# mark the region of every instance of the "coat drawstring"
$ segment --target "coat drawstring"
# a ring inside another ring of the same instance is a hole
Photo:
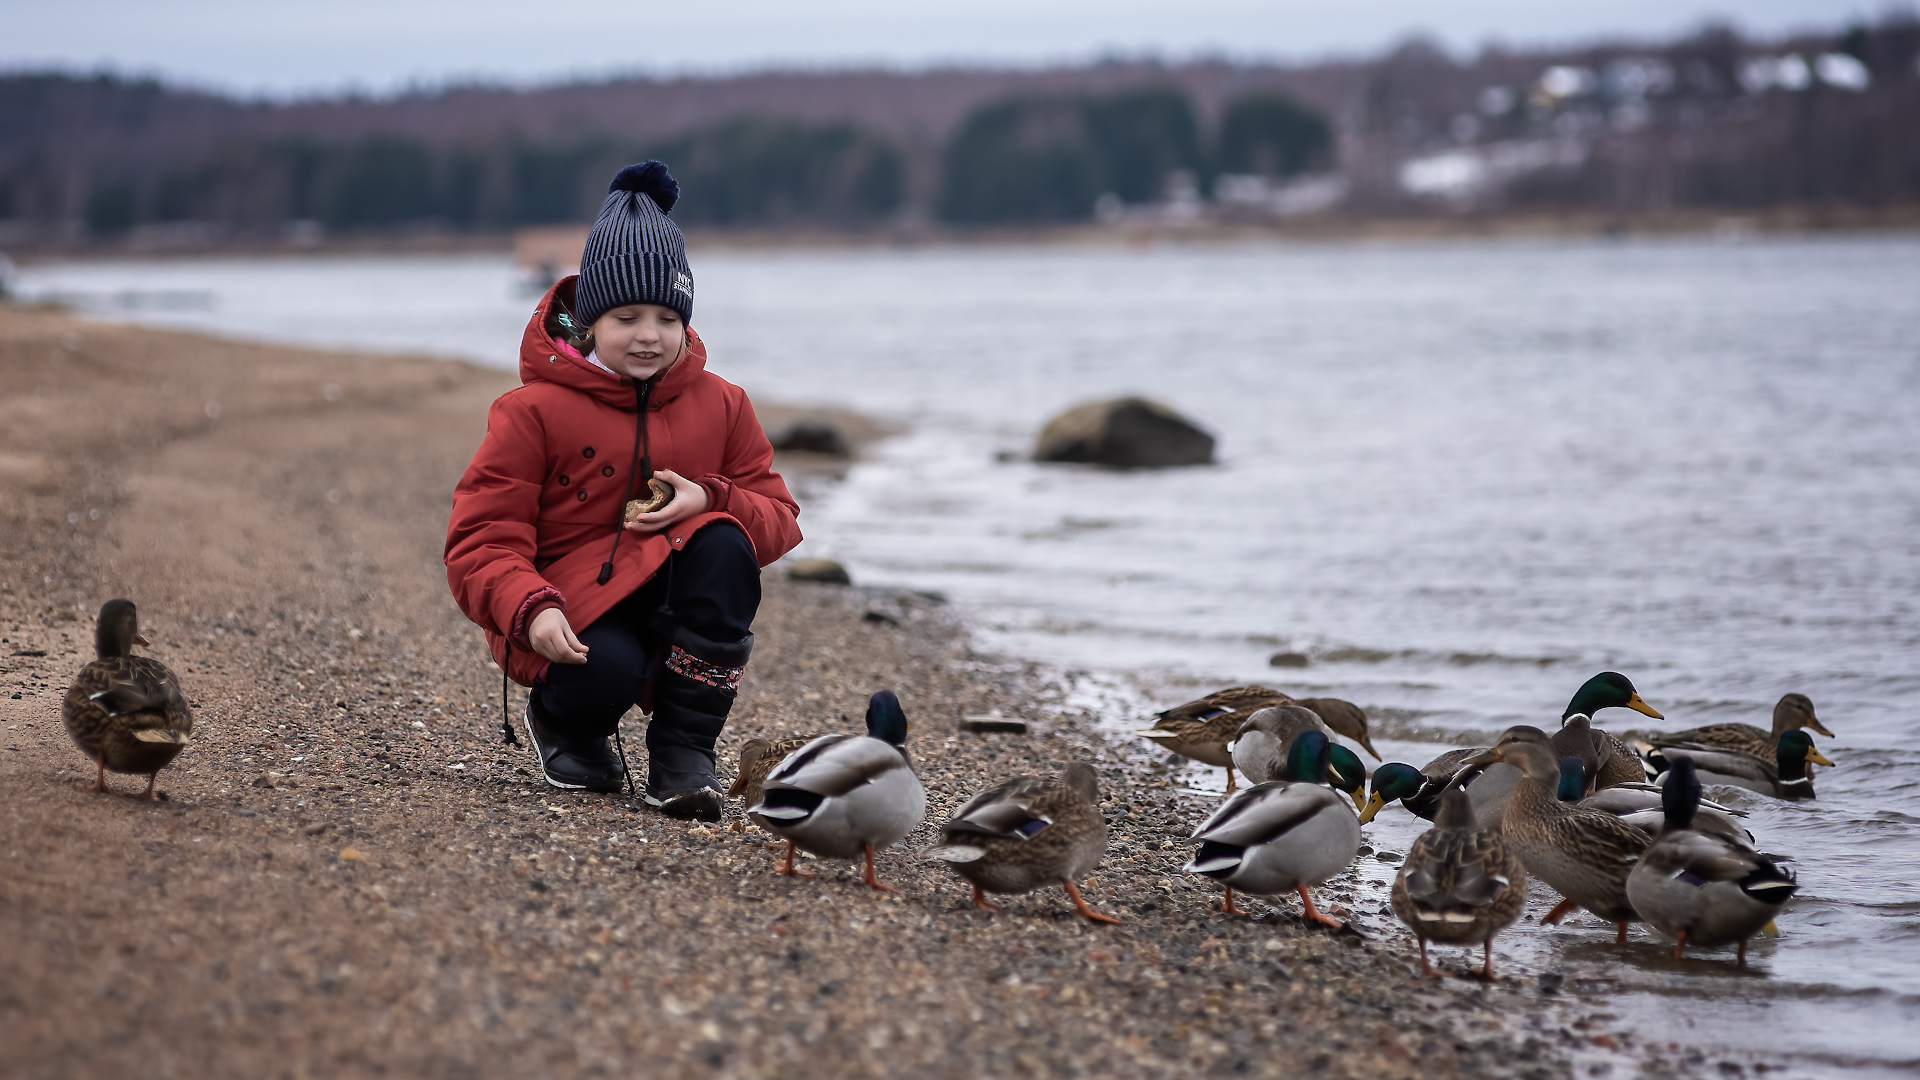
[[[504,639],[505,653],[501,667],[503,677],[502,686],[502,712],[503,746],[519,746],[517,736],[511,724],[509,706],[509,680],[508,671],[512,650],[511,639]]]
[[[601,568],[596,582],[601,585],[607,584],[613,573],[614,561],[625,526],[625,508],[633,498],[636,482],[646,483],[651,481],[653,474],[650,458],[650,434],[646,417],[653,380],[627,380],[635,386],[636,414],[636,429],[626,491],[616,513],[616,531],[608,559]]]

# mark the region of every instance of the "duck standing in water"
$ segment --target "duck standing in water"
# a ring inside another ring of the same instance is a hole
[[[874,852],[902,840],[923,818],[926,806],[925,790],[913,770],[905,748],[909,725],[897,696],[886,690],[872,696],[866,716],[867,736],[837,734],[818,737],[783,759],[765,780],[762,798],[747,811],[788,842],[788,854],[779,871],[790,876],[811,877],[792,865],[796,846],[823,858],[848,859],[864,856],[864,883],[878,891],[899,892],[876,879]]]
[[[1227,887],[1222,910],[1230,914],[1246,914],[1233,905],[1233,890],[1268,896],[1298,890],[1306,919],[1338,928],[1344,924],[1317,911],[1308,890],[1348,868],[1359,851],[1360,827],[1354,810],[1331,786],[1329,741],[1323,732],[1309,730],[1294,739],[1289,753],[1289,779],[1263,783],[1239,791],[1214,812],[1193,834],[1201,848],[1183,870],[1218,880]]]
[[[1415,839],[1393,883],[1389,901],[1394,912],[1416,934],[1423,972],[1437,976],[1427,959],[1427,942],[1483,946],[1482,979],[1494,981],[1490,944],[1495,935],[1518,919],[1526,900],[1526,870],[1520,859],[1509,850],[1499,831],[1478,827],[1467,791],[1455,785],[1444,790],[1433,828]]]
[[[1737,942],[1739,966],[1746,966],[1746,940],[1769,924],[1798,889],[1793,875],[1777,866],[1774,859],[1725,834],[1702,832],[1694,827],[1702,789],[1690,759],[1676,760],[1663,788],[1665,826],[1637,863],[1627,881],[1627,893],[1637,913],[1655,930],[1675,939],[1674,959],[1681,959],[1687,944],[1709,947]]]
[[[92,791],[107,791],[105,772],[149,775],[149,782],[142,798],[152,800],[158,773],[190,743],[194,717],[173,672],[157,660],[131,655],[132,646],[151,644],[139,631],[136,605],[131,600],[117,599],[107,602],[99,612],[96,629],[96,659],[82,667],[64,698],[62,713],[68,734],[98,769]]]
[[[1766,760],[1774,754],[1781,738],[1789,731],[1808,729],[1830,738],[1834,735],[1817,717],[1811,699],[1800,693],[1788,693],[1777,702],[1773,710],[1771,731],[1753,725],[1733,722],[1717,724],[1653,736],[1654,744],[1689,744],[1740,752]]]
[[[984,893],[1017,894],[1052,885],[1063,886],[1080,916],[1094,923],[1119,924],[1119,919],[1090,910],[1074,884],[1099,864],[1108,840],[1108,828],[1100,812],[1097,777],[1091,764],[1075,761],[1057,778],[1017,776],[978,793],[958,810],[944,827],[942,843],[926,848],[921,854],[940,860],[972,884],[974,906],[988,911],[1003,910],[986,899]]]
[[[1816,799],[1811,764],[1833,766],[1833,762],[1818,751],[1806,731],[1795,729],[1782,733],[1769,759],[1735,750],[1657,739],[1647,750],[1647,761],[1657,772],[1666,773],[1682,758],[1694,761],[1699,781],[1704,785],[1736,786],[1788,801]]]
[[[1508,729],[1488,752],[1470,760],[1472,764],[1508,763],[1518,767],[1522,775],[1507,803],[1502,822],[1502,837],[1530,873],[1565,897],[1542,921],[1553,925],[1577,906],[1617,925],[1617,942],[1624,944],[1627,925],[1639,919],[1624,890],[1627,876],[1650,841],[1648,834],[1607,812],[1559,800],[1560,765],[1546,733],[1528,725]]]

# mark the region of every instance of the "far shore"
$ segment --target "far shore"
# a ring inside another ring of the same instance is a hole
[[[695,251],[1011,246],[1114,247],[1173,244],[1343,243],[1699,236],[1732,241],[1760,236],[1871,233],[1905,234],[1920,231],[1920,203],[1887,206],[1805,205],[1765,208],[1693,208],[1659,212],[1614,213],[1600,208],[1552,213],[1514,210],[1410,213],[1404,216],[1364,217],[1332,214],[1250,223],[1129,221],[1117,224],[961,229],[927,223],[864,230],[688,228],[688,245]],[[111,241],[56,247],[19,246],[3,252],[20,264],[139,258],[208,258],[511,253],[521,231],[468,233],[429,229],[326,237],[306,244],[250,239],[191,246],[163,246]]]

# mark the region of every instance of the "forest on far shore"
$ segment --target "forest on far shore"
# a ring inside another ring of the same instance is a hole
[[[18,73],[0,76],[0,245],[31,249],[110,245],[158,248],[393,233],[489,233],[590,219],[610,175],[627,162],[659,157],[680,177],[686,195],[674,214],[686,225],[728,229],[862,230],[1066,225],[1101,218],[1277,220],[1300,215],[1411,216],[1527,211],[1753,210],[1790,205],[1900,206],[1920,202],[1920,21],[1895,17],[1788,40],[1749,40],[1722,26],[1663,43],[1612,43],[1546,52],[1487,51],[1465,60],[1415,40],[1372,60],[1299,66],[1123,61],[1047,70],[853,71],[579,83],[528,90],[462,85],[380,99],[349,97],[273,103],[240,100],[112,74]]]

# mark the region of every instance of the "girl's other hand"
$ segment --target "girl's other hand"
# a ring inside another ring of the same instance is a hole
[[[624,526],[628,530],[644,533],[657,533],[665,530],[672,525],[704,512],[709,504],[706,489],[670,470],[657,470],[654,475],[674,488],[674,497],[667,505],[658,510],[640,516]]]
[[[529,626],[528,637],[533,649],[541,656],[552,662],[579,665],[586,664],[588,648],[577,639],[561,609],[557,607],[549,607],[537,613]]]

